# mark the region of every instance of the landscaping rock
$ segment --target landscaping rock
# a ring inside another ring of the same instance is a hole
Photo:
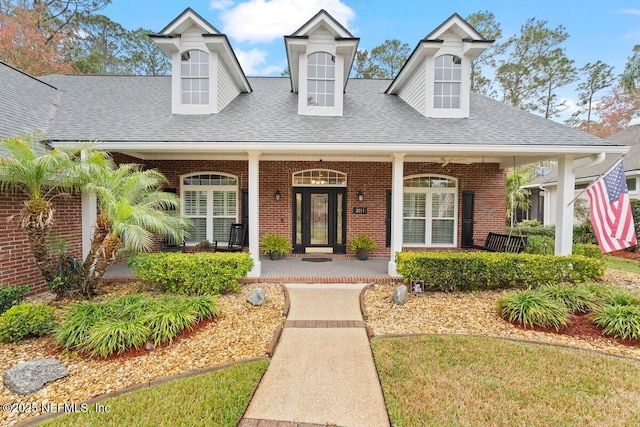
[[[391,298],[391,302],[397,305],[401,305],[405,304],[408,300],[408,293],[407,288],[405,285],[401,285],[396,288],[395,289],[393,293]]]
[[[256,288],[247,298],[247,302],[248,302],[254,306],[260,306],[264,303],[265,297],[265,292],[264,290],[260,288]]]
[[[4,373],[3,378],[5,386],[14,392],[23,395],[30,394],[40,389],[47,383],[66,377],[69,373],[67,369],[62,362],[56,359],[33,359],[15,365]]]

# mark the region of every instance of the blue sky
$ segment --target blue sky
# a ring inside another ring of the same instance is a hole
[[[398,39],[414,48],[419,41],[452,14],[457,13],[463,17],[481,10],[493,11],[502,28],[504,38],[517,33],[526,20],[532,17],[547,21],[550,27],[565,26],[570,36],[565,45],[569,58],[574,59],[577,67],[600,60],[614,67],[615,74],[621,73],[634,45],[640,44],[640,2],[636,0],[483,0],[412,1],[364,0],[193,0],[189,1],[167,0],[115,0],[101,12],[130,30],[142,27],[158,32],[187,7],[191,8],[228,36],[247,76],[278,75],[287,67],[283,36],[292,33],[322,8],[326,10],[360,39],[359,49],[370,49],[389,39]],[[574,95],[570,89],[563,96],[574,100]]]

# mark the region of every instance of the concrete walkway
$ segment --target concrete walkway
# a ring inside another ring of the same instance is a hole
[[[240,425],[244,427],[259,426],[332,425],[350,427],[365,426],[369,427],[389,426],[388,416],[359,306],[359,293],[365,285],[341,284],[287,284],[291,305],[288,318],[270,365],[259,386]]]

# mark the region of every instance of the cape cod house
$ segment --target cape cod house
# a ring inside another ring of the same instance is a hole
[[[42,130],[51,146],[72,146],[83,141],[95,141],[97,148],[111,152],[118,162],[136,162],[163,172],[182,201],[181,214],[195,221],[188,245],[204,240],[225,240],[232,222],[248,223],[248,250],[256,263],[251,276],[261,275],[259,237],[269,232],[290,236],[296,253],[326,252],[343,254],[348,240],[366,232],[379,243],[374,256],[389,258],[388,273],[395,275],[394,253],[404,250],[451,249],[470,246],[491,231],[503,231],[505,218],[506,168],[552,158],[559,163],[559,199],[567,201],[573,197],[574,160],[602,153],[622,153],[628,149],[524,112],[470,91],[470,62],[492,44],[455,13],[420,41],[394,80],[349,79],[359,40],[323,9],[292,34],[284,37],[290,76],[278,78],[248,78],[244,74],[227,37],[189,8],[152,38],[173,63],[171,77],[52,75],[34,79],[4,65],[0,66],[0,107],[10,122],[29,122],[29,128]],[[554,212],[558,224],[555,254],[570,254],[572,207]],[[90,194],[77,201],[83,215],[77,244],[86,249],[96,206]],[[7,242],[0,249],[5,260]]]

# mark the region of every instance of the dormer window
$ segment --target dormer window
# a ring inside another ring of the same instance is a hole
[[[459,57],[451,55],[442,55],[435,58],[434,72],[435,76],[434,81],[434,108],[445,109],[456,109],[460,108],[461,87],[462,73],[461,65],[462,61]]]
[[[209,55],[203,51],[197,50],[189,50],[181,54],[182,104],[209,104]]]
[[[307,105],[310,106],[333,107],[335,102],[335,56],[329,54],[325,52],[317,52],[308,56],[308,82]]]

